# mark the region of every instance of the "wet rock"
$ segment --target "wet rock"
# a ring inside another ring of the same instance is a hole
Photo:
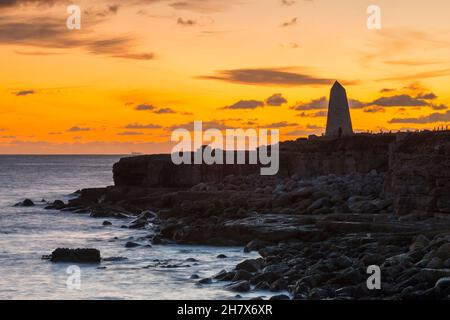
[[[236,266],[236,270],[245,270],[249,272],[256,272],[262,268],[262,263],[260,259],[249,259],[240,263]]]
[[[257,240],[253,240],[246,245],[244,249],[244,252],[248,253],[254,251],[258,251],[263,248],[270,244],[267,242],[256,239]]]
[[[194,258],[188,258],[184,261],[189,262],[198,262],[198,260]]]
[[[35,206],[34,202],[33,201],[29,199],[26,199],[21,202],[15,204],[14,206],[17,207],[30,207]]]
[[[105,226],[110,226],[113,224],[109,221],[103,221],[102,225]]]
[[[237,270],[234,275],[234,276],[232,280],[234,282],[244,280],[249,280],[253,277],[252,273],[249,272],[245,270]]]
[[[440,258],[440,259],[446,261],[444,260],[450,259],[450,243],[445,243],[438,248],[434,256]]]
[[[139,244],[131,241],[127,241],[129,242],[126,242],[125,247],[128,248],[133,248],[138,247],[141,245]]]
[[[200,284],[212,284],[212,279],[210,278],[205,278],[200,280],[197,282]]]
[[[145,228],[145,227],[147,223],[147,219],[143,218],[139,218],[131,222],[129,226],[127,226],[131,229],[141,229]]]
[[[221,270],[220,272],[213,276],[213,278],[217,280],[221,280],[226,276],[228,272],[225,270]]]
[[[54,250],[49,257],[52,262],[62,262],[83,263],[100,263],[101,259],[100,251],[96,249],[77,249],[59,248]]]
[[[265,282],[260,282],[256,284],[254,290],[257,291],[268,291],[270,290],[270,286],[269,283]]]
[[[245,280],[237,282],[233,283],[232,283],[226,286],[226,288],[232,291],[241,292],[246,292],[250,291],[251,287],[249,281]]]
[[[450,294],[450,277],[443,277],[445,278],[441,278],[436,282],[435,287],[438,292],[445,295],[448,294]]]
[[[162,240],[160,236],[156,235],[154,236],[153,237],[151,241],[152,244],[157,245],[162,244]]]
[[[290,297],[286,295],[282,294],[283,295],[278,295],[272,296],[269,300],[275,301],[276,300],[290,300]]]
[[[271,283],[277,280],[280,277],[274,272],[265,272],[255,276],[251,279],[251,283],[254,284],[256,284],[260,282],[266,282],[270,284]]]
[[[195,279],[199,279],[200,278],[199,275],[195,274],[194,274],[190,276],[191,277],[189,278],[194,280]]]
[[[438,269],[442,267],[443,263],[441,259],[437,257],[434,257],[427,263],[426,267],[429,268],[434,269]]]
[[[216,257],[219,259],[226,259],[227,257],[227,256],[223,254],[220,254]]]
[[[282,278],[277,280],[270,285],[270,290],[273,291],[282,291],[286,290],[288,286],[288,282],[284,279]]]
[[[128,260],[128,258],[124,257],[111,257],[102,259],[104,262],[119,262]]]
[[[55,200],[53,203],[45,207],[45,209],[58,209],[56,210],[62,209],[65,205],[63,201],[59,200]]]

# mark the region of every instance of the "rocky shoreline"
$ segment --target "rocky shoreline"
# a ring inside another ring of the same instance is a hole
[[[204,286],[213,281],[226,281],[227,289],[238,292],[270,290],[276,299],[448,299],[450,295],[450,132],[425,132],[407,134],[351,137],[333,141],[309,140],[281,143],[281,170],[279,175],[272,177],[259,177],[254,166],[183,166],[174,168],[165,155],[124,158],[114,166],[115,186],[104,188],[80,190],[78,197],[67,204],[57,201],[47,208],[88,214],[96,218],[135,218],[128,228],[141,229],[150,224],[159,232],[155,235],[149,235],[149,243],[162,244],[170,242],[222,246],[235,245],[260,254],[260,259],[243,261],[234,270],[222,271],[212,278],[199,280]],[[381,290],[369,290],[366,283],[369,276],[367,268],[374,265],[381,268]],[[279,295],[280,292],[289,292],[289,296]]]

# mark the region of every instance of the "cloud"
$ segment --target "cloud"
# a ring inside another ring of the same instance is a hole
[[[420,94],[416,96],[416,99],[428,100],[432,100],[437,99],[437,95],[433,94],[435,93],[429,92],[431,93],[420,93]]]
[[[399,76],[378,79],[375,81],[403,81],[421,79],[432,78],[445,77],[450,75],[450,69],[441,69],[437,70],[434,70],[428,71],[412,74],[407,74]]]
[[[412,118],[395,118],[389,121],[389,123],[393,124],[398,123],[419,124],[424,124],[440,122],[450,122],[450,110],[444,113],[433,113],[429,115]]]
[[[223,120],[213,120],[209,121],[203,121],[202,124],[202,130],[215,129],[223,130],[228,129],[233,129]],[[166,128],[167,130],[171,131],[179,129],[186,129],[190,131],[194,131],[194,123],[192,122],[187,122],[180,124],[171,126]]]
[[[299,103],[291,108],[294,110],[300,111],[309,110],[320,110],[327,109],[328,107],[328,100],[325,96],[320,98],[311,100],[311,101],[304,103]]]
[[[292,19],[289,21],[285,22],[280,26],[283,27],[288,27],[292,26],[297,25],[298,21],[298,18],[296,17]]]
[[[199,76],[198,79],[214,80],[218,80],[241,84],[254,85],[277,86],[302,86],[329,85],[332,83],[332,79],[326,79],[304,74],[287,71],[288,68],[280,69],[260,68],[258,69],[240,69],[219,71],[217,75],[207,76]]]
[[[177,112],[170,108],[163,108],[159,109],[153,112],[156,114],[173,114],[177,113]]]
[[[71,132],[86,132],[91,130],[91,129],[87,127],[83,127],[75,126],[70,128],[66,131]]]
[[[221,0],[181,0],[170,3],[169,6],[178,10],[183,10],[196,12],[203,13],[207,13],[220,12],[225,10],[228,6],[241,3],[241,0],[225,0],[227,1]]]
[[[442,104],[437,105],[431,104],[430,107],[434,110],[445,110],[449,108],[446,105]]]
[[[408,107],[413,106],[415,107],[426,106],[429,104],[428,103],[420,99],[415,98],[405,94],[401,94],[403,95],[398,95],[387,97],[382,97],[375,100],[367,104],[368,105],[374,105],[384,107],[395,107],[399,106]]]
[[[136,39],[130,36],[99,37],[93,36],[94,32],[88,28],[76,32],[66,29],[64,18],[59,18],[45,17],[45,19],[39,18],[25,18],[5,16],[0,17],[0,44],[13,45],[24,45],[42,48],[64,49],[79,48],[86,51],[91,54],[102,55],[118,58],[140,60],[150,60],[155,59],[155,54],[151,52],[137,52],[135,49],[138,43]],[[96,24],[95,20],[91,26]]]
[[[296,123],[290,123],[286,121],[281,121],[283,122],[278,122],[270,124],[263,126],[266,128],[276,129],[281,128],[283,128],[295,126],[299,125]]]
[[[373,107],[368,107],[363,110],[366,113],[374,113],[385,112],[385,109],[383,107],[377,106],[371,106]]]
[[[184,20],[184,19],[180,17],[180,18],[177,19],[177,23],[178,25],[187,26],[194,26],[196,25],[196,21],[194,20],[188,19]]]
[[[140,111],[150,111],[155,109],[156,108],[152,105],[146,104],[140,104],[135,107],[135,110]]]
[[[117,133],[117,135],[124,136],[134,136],[143,135],[143,133],[142,132],[130,131],[127,131],[123,132]]]
[[[162,128],[162,126],[154,124],[143,124],[134,123],[130,124],[129,123],[126,127],[125,125],[125,129],[130,129],[147,130],[158,129]]]
[[[302,117],[308,118],[312,118],[327,117],[327,111],[320,111],[316,112],[310,113],[303,112],[297,115],[297,116]]]
[[[264,106],[264,102],[255,100],[240,100],[232,105],[221,108],[224,109],[236,110],[251,109],[255,109],[259,107],[263,107]]]
[[[382,89],[378,92],[383,93],[388,93],[394,91],[395,91],[395,89],[389,88],[384,88]]]
[[[281,5],[286,6],[291,6],[297,3],[296,2],[295,0],[281,0],[280,3],[281,1]]]
[[[288,102],[280,93],[276,93],[278,94],[275,94],[266,99],[265,103],[269,106],[280,106]]]
[[[316,130],[323,129],[323,127],[315,125],[311,125],[309,124],[305,127],[308,129],[312,130]]]
[[[35,91],[33,90],[23,90],[16,92],[15,95],[18,96],[25,96],[35,94]]]

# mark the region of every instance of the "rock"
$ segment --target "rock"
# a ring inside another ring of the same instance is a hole
[[[200,278],[199,275],[195,274],[193,274],[190,276],[191,277],[189,278],[194,280],[195,279],[199,279]]]
[[[128,241],[125,245],[126,248],[132,248],[139,247],[140,245],[140,244],[130,241]]]
[[[269,300],[275,301],[276,300],[290,300],[290,297],[286,295],[282,294],[283,295],[278,295],[272,296]]]
[[[270,285],[266,282],[261,282],[257,283],[254,289],[256,291],[269,291],[270,289]]]
[[[307,208],[307,212],[313,212],[324,207],[329,207],[331,203],[328,197],[323,197],[315,201]]]
[[[162,244],[162,240],[158,235],[154,235],[156,236],[153,236],[151,243],[155,245],[157,245]]]
[[[436,250],[435,257],[437,257],[444,261],[448,259],[450,259],[450,243],[446,243],[442,245],[441,245],[437,251]]]
[[[100,263],[101,259],[100,251],[96,249],[78,249],[58,248],[52,252],[49,258],[53,262],[61,262],[82,263]]]
[[[184,261],[189,262],[198,262],[198,260],[194,258],[188,258]]]
[[[270,284],[271,283],[277,280],[279,277],[280,276],[273,272],[265,272],[255,276],[251,279],[251,283],[254,284],[256,284],[260,282],[266,282]]]
[[[244,252],[248,253],[254,251],[258,251],[263,248],[270,244],[267,242],[256,239],[251,241],[245,246],[244,251]]]
[[[29,199],[26,199],[23,201],[15,204],[15,207],[28,207],[35,206],[35,205],[33,201]]]
[[[227,257],[227,256],[223,254],[220,254],[216,257],[219,259],[226,259]]]
[[[245,270],[237,270],[232,280],[234,282],[244,280],[249,280],[253,277],[252,273],[249,272]]]
[[[226,286],[226,288],[232,291],[241,292],[246,292],[250,291],[251,287],[249,281],[245,280],[237,282],[233,283],[232,283]]]
[[[145,218],[139,218],[133,221],[132,221],[128,227],[131,229],[141,229],[145,228],[145,227],[147,223],[147,219]]]
[[[103,221],[102,225],[105,226],[110,226],[113,224],[109,221]]]
[[[413,243],[410,247],[410,251],[414,251],[421,250],[428,246],[430,242],[430,240],[426,237],[424,235],[421,235],[417,236]]]
[[[212,279],[210,278],[205,278],[200,280],[197,282],[200,284],[212,284]]]
[[[445,278],[441,278],[436,282],[435,287],[438,291],[438,292],[446,294],[450,294],[450,277],[443,277]]]
[[[45,209],[58,209],[58,210],[64,207],[65,205],[63,201],[59,200],[55,200],[53,203],[45,207]]]
[[[262,262],[258,259],[249,259],[240,263],[236,266],[236,270],[245,270],[249,272],[256,272],[262,268]]]
[[[119,262],[128,260],[128,258],[124,257],[111,257],[102,259],[104,262]]]
[[[441,259],[437,257],[435,257],[431,259],[426,266],[427,268],[434,269],[438,269],[442,267],[443,263]]]
[[[277,280],[270,285],[270,290],[273,291],[282,291],[286,290],[288,286],[288,282],[284,279],[282,278]]]

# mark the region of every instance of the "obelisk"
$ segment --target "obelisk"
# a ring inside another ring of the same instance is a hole
[[[327,122],[327,126],[325,135],[329,137],[338,137],[352,135],[353,131],[347,96],[345,88],[336,80],[331,90],[329,102],[328,115]]]

